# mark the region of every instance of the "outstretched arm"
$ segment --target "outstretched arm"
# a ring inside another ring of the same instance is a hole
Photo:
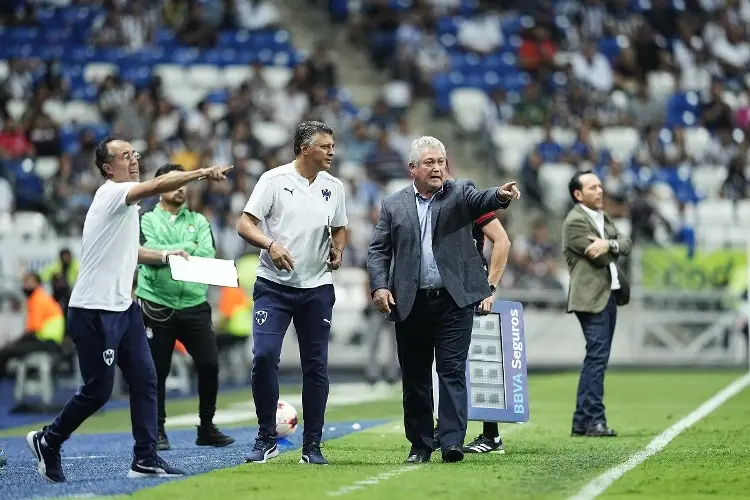
[[[189,256],[184,250],[155,250],[139,246],[138,253],[138,264],[154,265],[167,264],[169,255],[178,255],[188,260]]]
[[[128,192],[125,198],[125,203],[129,206],[147,198],[175,190],[193,181],[206,178],[216,181],[225,180],[226,178],[225,174],[234,167],[231,166],[225,167],[214,166],[209,168],[192,170],[187,172],[173,171],[161,176],[134,185]]]
[[[507,208],[512,200],[520,197],[520,192],[513,182],[507,183],[499,188],[492,188],[485,190],[477,190],[473,182],[467,181],[464,186],[464,195],[473,220],[488,212]]]

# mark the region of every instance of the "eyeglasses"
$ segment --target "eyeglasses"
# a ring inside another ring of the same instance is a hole
[[[132,160],[130,159],[134,159],[137,160],[141,158],[141,154],[139,152],[133,151],[127,151],[113,156],[113,158],[120,158],[125,161],[128,162]]]

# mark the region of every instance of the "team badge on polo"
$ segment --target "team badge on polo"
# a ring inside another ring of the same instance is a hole
[[[331,191],[327,189],[322,189],[324,190],[321,190],[322,195],[325,199],[328,202],[331,196]]]

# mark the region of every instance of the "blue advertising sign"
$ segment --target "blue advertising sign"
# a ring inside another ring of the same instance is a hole
[[[498,300],[493,303],[492,313],[485,315],[475,315],[467,363],[466,375],[468,392],[468,419],[475,421],[502,422],[529,422],[529,411],[523,313],[522,303]]]

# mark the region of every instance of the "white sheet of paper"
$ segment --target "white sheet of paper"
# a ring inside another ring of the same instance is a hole
[[[229,287],[238,287],[238,273],[235,264],[233,260],[227,260],[210,258],[196,257],[192,256],[188,259],[175,255],[170,255],[168,259],[173,280],[205,284],[209,285]]]

